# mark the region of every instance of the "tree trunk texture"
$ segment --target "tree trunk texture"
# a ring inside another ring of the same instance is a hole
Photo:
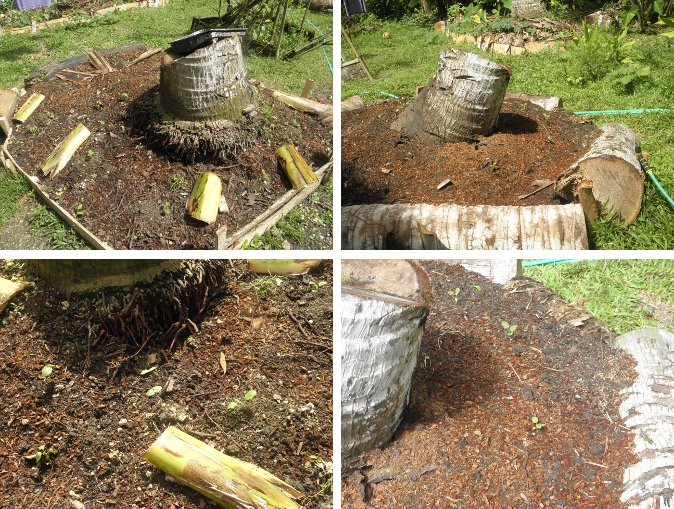
[[[240,118],[244,109],[252,103],[252,96],[242,52],[240,35],[233,35],[214,42],[206,47],[200,48],[183,57],[166,51],[162,63],[160,77],[160,102],[162,110],[167,114],[179,120],[195,121],[224,120],[234,121]]]
[[[540,18],[545,16],[547,12],[544,3],[540,0],[512,0],[512,12],[515,17],[522,19]]]
[[[627,126],[620,124],[608,124],[601,127],[602,133],[586,153],[573,164],[555,183],[555,193],[567,201],[582,201],[589,224],[598,213],[594,209],[598,209],[600,214],[606,216],[618,214],[623,221],[630,224],[635,220],[640,212],[644,190],[643,173],[635,153],[636,141],[635,135]]]
[[[344,262],[342,276],[342,332],[344,349],[342,356],[342,454],[346,457],[382,446],[389,442],[402,419],[403,411],[408,402],[412,376],[416,363],[430,296],[430,282],[426,273],[416,262],[400,260],[374,261],[355,260]]]
[[[620,415],[624,421],[624,425],[634,433],[635,454],[639,459],[637,463],[628,467],[623,475],[623,492],[620,499],[630,509],[648,509],[674,507],[674,452],[674,422],[672,418],[674,414],[674,335],[665,330],[652,328],[642,328],[616,338],[615,346],[628,352],[635,360],[637,377],[632,387],[625,389],[621,392],[625,398],[620,407]]]
[[[374,204],[342,207],[342,249],[424,249],[428,250],[523,249],[588,249],[587,231],[582,208],[579,204],[538,206],[480,206],[409,204]]]
[[[92,291],[107,287],[115,287],[128,286],[141,282],[148,282],[164,271],[176,271],[180,266],[180,261],[174,260],[79,260],[65,259],[59,260],[38,259],[27,261],[29,271],[43,278],[52,286],[61,290],[72,292]]]
[[[489,135],[495,128],[510,77],[509,69],[478,55],[454,49],[450,49],[440,55],[437,73],[414,99],[408,105],[391,125],[393,129],[429,142],[450,142],[474,139],[477,135]]]

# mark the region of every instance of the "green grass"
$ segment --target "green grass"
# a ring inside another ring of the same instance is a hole
[[[134,9],[87,20],[78,24],[58,25],[38,32],[0,37],[0,88],[22,87],[24,78],[39,66],[90,51],[137,43],[155,47],[167,47],[169,42],[188,33],[193,17],[210,16],[217,14],[217,1],[197,2],[193,0],[172,0],[168,6],[160,9]],[[295,93],[300,93],[307,79],[314,79],[312,94],[323,97],[332,96],[332,78],[323,51],[319,47],[287,62],[248,54],[246,58],[250,76],[260,80],[268,87]],[[0,228],[19,208],[18,202],[28,191],[28,185],[21,186],[20,179],[15,183],[7,169],[0,168]],[[70,231],[64,224],[60,229],[55,226],[61,221],[55,216],[48,218],[50,212],[45,210],[39,213],[35,221],[36,233],[50,236],[55,246],[70,246],[73,241],[62,231]],[[332,14],[309,12],[308,17],[322,32],[329,33],[332,28]],[[288,17],[301,19],[302,9],[291,7]],[[11,186],[10,192],[3,191],[6,184]],[[328,55],[332,55],[331,48],[326,49]],[[292,48],[284,47],[284,52]]]
[[[88,246],[70,226],[63,222],[45,206],[37,204],[32,211],[30,219],[30,229],[34,234],[43,236],[49,238],[50,249],[89,249]]]
[[[2,170],[0,173],[0,190],[3,190],[0,194],[0,230],[7,222],[7,221],[19,211],[21,207],[20,201],[24,196],[30,192],[30,187],[21,176],[13,174],[7,170]]]
[[[523,268],[524,275],[540,281],[569,302],[574,303],[580,298],[585,299],[584,307],[589,313],[608,325],[609,328],[621,334],[642,326],[652,326],[664,328],[674,332],[674,280],[672,276],[674,269],[674,260],[603,260],[589,262],[556,264]],[[658,312],[648,305],[657,305]]]
[[[492,54],[491,58],[509,66],[513,70],[509,90],[540,95],[556,95],[563,99],[565,108],[572,111],[674,107],[674,40],[655,35],[645,36],[633,36],[636,40],[631,56],[634,61],[651,67],[650,77],[640,81],[628,93],[615,82],[622,71],[616,65],[616,70],[598,81],[582,81],[581,55],[572,48],[565,52],[551,51],[517,56]],[[342,99],[366,91],[386,92],[401,96],[413,96],[416,86],[425,85],[435,71],[439,52],[455,46],[448,37],[433,32],[432,26],[420,26],[414,23],[403,21],[370,23],[367,28],[353,33],[354,42],[376,78],[374,82],[364,79],[358,79],[342,84]],[[598,223],[591,242],[596,249],[674,249],[674,211],[649,181],[646,185],[646,195],[641,215],[630,228],[606,219]],[[650,161],[659,180],[670,195],[674,195],[674,114],[644,114],[590,117],[598,124],[618,122],[626,124],[636,132],[642,147],[650,153]],[[485,54],[472,45],[461,46],[468,51]],[[365,94],[366,99],[371,100],[383,97],[375,94]],[[350,55],[348,48],[343,44],[344,55]],[[383,39],[383,32],[389,32],[389,38]]]

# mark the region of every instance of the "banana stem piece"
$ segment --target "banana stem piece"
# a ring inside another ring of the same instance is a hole
[[[197,491],[221,506],[230,509],[302,509],[294,500],[302,494],[274,475],[257,466],[226,455],[174,427],[168,427],[142,457],[181,483]]]
[[[186,208],[189,215],[198,220],[211,224],[216,221],[222,192],[222,184],[220,179],[216,174],[209,172],[205,172],[200,175],[196,181],[192,192],[186,204]]]
[[[296,259],[288,259],[284,260],[248,260],[248,270],[260,274],[287,275],[302,275],[309,271],[310,269],[319,265],[322,260],[314,259],[308,259],[304,260]]]
[[[56,176],[68,163],[77,150],[90,136],[90,131],[84,125],[80,123],[71,132],[52,152],[45,161],[42,166],[42,170],[45,176],[52,177]]]
[[[33,93],[21,107],[14,116],[14,121],[21,123],[24,123],[37,108],[45,98],[45,96],[41,94],[37,93]]]
[[[312,183],[318,181],[318,178],[294,146],[289,144],[281,146],[276,152],[279,163],[288,177],[294,189],[301,189]]]

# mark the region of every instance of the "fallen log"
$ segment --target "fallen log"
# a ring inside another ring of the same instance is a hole
[[[533,250],[588,249],[587,231],[582,208],[579,204],[519,207],[515,206],[480,206],[409,204],[373,204],[342,207],[342,249],[357,250],[367,249],[486,250]]]
[[[332,106],[309,99],[278,91],[273,91],[272,94],[275,99],[295,109],[320,116],[322,117],[328,114],[332,115]]]
[[[402,415],[407,404],[414,369],[416,365],[424,324],[428,311],[431,288],[429,279],[422,267],[415,262],[402,260],[345,260],[342,265],[341,319],[343,348],[341,393],[342,405],[342,455],[346,457],[385,445],[391,439],[402,419]]]
[[[563,102],[560,97],[552,96],[545,96],[533,95],[516,92],[506,92],[505,99],[515,99],[527,101],[539,106],[547,111],[551,111],[556,108],[562,108]]]
[[[412,100],[391,125],[393,129],[429,142],[442,142],[469,141],[480,135],[489,135],[495,128],[510,77],[510,72],[508,68],[476,54],[454,49],[449,49],[440,55],[436,74],[416,97]]]
[[[255,465],[226,455],[197,439],[173,427],[168,427],[142,457],[179,482],[199,492],[220,506],[232,509],[301,509],[294,499],[300,497],[301,493],[269,472]]]
[[[563,174],[555,181],[555,193],[566,201],[581,201],[590,225],[597,217],[618,215],[625,223],[630,224],[636,219],[641,208],[644,189],[643,173],[635,152],[636,142],[635,134],[626,126],[621,124],[606,124],[601,127],[602,133],[586,153],[582,156]]]
[[[0,90],[0,128],[4,132],[6,137],[9,137],[11,132],[11,122],[18,103],[19,97],[17,93],[11,90]]]
[[[358,95],[354,95],[345,100],[341,101],[341,109],[342,113],[350,111],[354,111],[365,107],[365,103],[362,97]]]

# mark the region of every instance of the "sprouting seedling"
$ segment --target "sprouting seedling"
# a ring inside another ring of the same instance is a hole
[[[86,158],[88,159],[92,159],[93,158],[95,154],[94,150],[90,149],[89,149],[86,154]]]
[[[42,378],[46,378],[50,376],[52,374],[54,366],[53,364],[46,364],[41,370],[41,376]]]
[[[423,364],[424,368],[428,367],[429,364],[430,366],[430,356],[426,353],[424,351],[423,356]]]
[[[472,286],[476,291],[480,292],[481,290],[481,286],[479,285],[472,285]]]
[[[162,392],[163,387],[159,385],[158,385],[151,388],[146,391],[146,395],[147,397],[151,397]]]
[[[454,296],[455,303],[458,303],[458,296],[460,292],[460,287],[459,289],[458,287],[453,290],[448,290],[448,292],[447,292],[449,296]]]
[[[242,400],[236,399],[232,401],[227,405],[227,409],[233,410],[242,404]],[[243,397],[244,401],[249,401],[253,399],[257,394],[257,392],[256,391],[251,389]]]
[[[531,417],[531,421],[533,424],[533,431],[535,431],[540,430],[546,426],[544,423],[540,422],[539,418],[537,416],[533,416]]]
[[[513,324],[512,325],[510,324],[506,321],[501,321],[501,326],[506,330],[507,334],[509,337],[513,336],[517,328],[517,325]]]

